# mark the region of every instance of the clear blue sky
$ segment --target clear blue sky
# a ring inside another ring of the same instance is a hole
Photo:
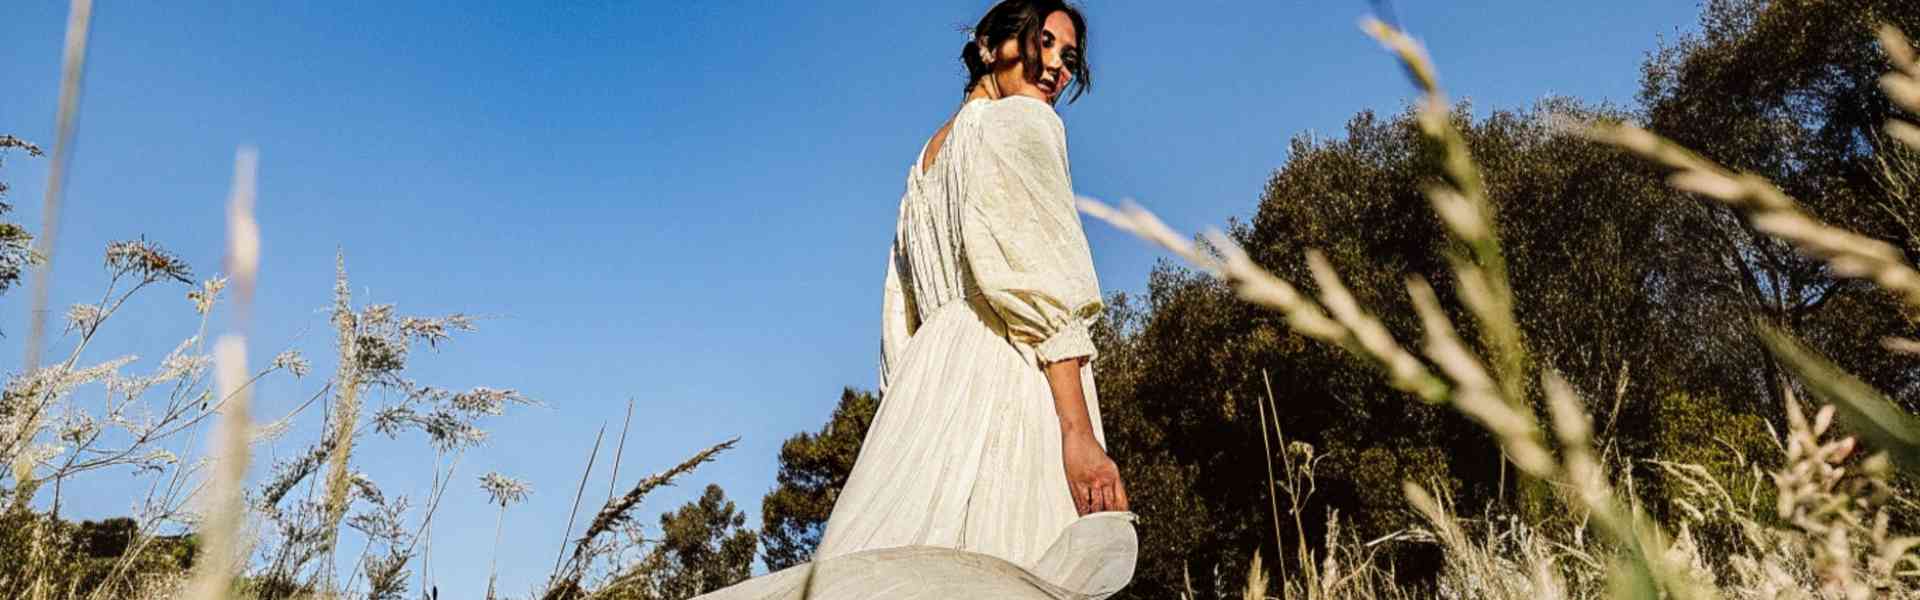
[[[550,569],[583,460],[602,422],[616,433],[627,397],[638,401],[621,484],[736,434],[741,446],[645,504],[643,524],[717,482],[759,523],[758,500],[773,484],[779,442],[822,423],[844,386],[874,385],[881,269],[904,176],[918,145],[957,107],[962,33],[988,0],[934,2],[221,2],[99,2],[79,136],[53,290],[56,308],[98,293],[100,249],[107,240],[148,235],[213,273],[221,256],[225,195],[236,145],[255,144],[261,151],[259,216],[265,251],[254,339],[256,365],[291,345],[330,367],[325,318],[336,248],[344,248],[358,299],[397,303],[404,312],[467,312],[491,317],[443,351],[418,353],[412,375],[426,384],[518,388],[548,404],[494,423],[492,444],[467,456],[435,529],[433,568],[447,597],[475,597],[483,587],[494,517],[473,479],[490,469],[531,480],[535,495],[507,515],[501,589],[520,594]],[[1269,172],[1285,160],[1288,137],[1310,131],[1332,136],[1359,109],[1398,110],[1410,93],[1398,68],[1354,27],[1366,4],[1326,0],[1185,2],[1088,1],[1095,92],[1065,110],[1078,192],[1105,198],[1135,197],[1189,232],[1250,214]],[[1669,0],[1556,1],[1401,1],[1400,18],[1432,47],[1448,87],[1482,107],[1520,107],[1549,94],[1631,104],[1641,59],[1662,37],[1693,29],[1695,3]],[[10,3],[0,21],[0,129],[50,146],[65,3],[46,0]],[[193,330],[179,287],[150,294],[112,325],[95,359],[129,352],[155,359]],[[418,441],[371,439],[356,460],[392,493],[423,494],[433,457]],[[1158,253],[1098,223],[1088,223],[1104,287],[1140,291]],[[14,185],[15,218],[37,228],[47,162],[13,154],[0,175]],[[0,299],[1,367],[16,371],[27,322],[25,287]],[[127,510],[122,472],[82,480],[76,514],[93,517]],[[317,377],[265,384],[258,402],[271,416],[319,387]],[[312,427],[259,451],[260,462],[295,451],[313,439]]]

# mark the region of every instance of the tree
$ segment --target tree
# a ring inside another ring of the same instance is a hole
[[[1734,459],[1696,448],[1708,436],[1730,449],[1759,447],[1779,405],[1781,371],[1753,334],[1755,321],[1790,330],[1910,406],[1920,405],[1920,373],[1876,345],[1884,336],[1913,336],[1918,319],[1873,287],[1845,282],[1763,235],[1720,206],[1673,192],[1646,166],[1564,131],[1568,120],[1632,119],[1733,166],[1782,182],[1823,219],[1889,241],[1920,260],[1920,161],[1874,133],[1893,111],[1876,87],[1887,60],[1873,41],[1871,24],[1884,21],[1920,30],[1920,4],[1895,0],[1712,0],[1702,8],[1702,32],[1661,49],[1646,60],[1640,106],[1631,111],[1560,98],[1459,123],[1487,179],[1533,370],[1550,365],[1573,383],[1593,408],[1597,432],[1648,497],[1659,498],[1666,481],[1637,459],[1672,456],[1726,467]],[[1304,529],[1283,526],[1283,538],[1319,538],[1319,518],[1335,510],[1364,536],[1388,533],[1410,523],[1397,489],[1401,480],[1439,481],[1463,508],[1499,505],[1550,520],[1536,489],[1516,488],[1484,435],[1456,415],[1417,403],[1381,383],[1372,366],[1292,333],[1278,315],[1247,307],[1212,279],[1164,264],[1153,273],[1144,305],[1128,307],[1096,367],[1111,442],[1135,498],[1185,498],[1143,512],[1141,569],[1129,594],[1166,597],[1183,588],[1182,568],[1192,571],[1200,596],[1211,596],[1208,574],[1237,577],[1255,547],[1273,555],[1275,530],[1259,519],[1209,519],[1208,515],[1267,515],[1273,494],[1267,485],[1257,401],[1266,396],[1263,372],[1271,376],[1281,430],[1330,456]],[[1420,188],[1443,175],[1407,113],[1386,117],[1363,111],[1338,138],[1299,137],[1270,179],[1252,218],[1228,229],[1257,262],[1313,294],[1318,287],[1302,256],[1309,248],[1323,251],[1362,305],[1371,307],[1401,341],[1418,344],[1420,328],[1406,300],[1405,277],[1417,274],[1453,298],[1448,243]],[[1423,567],[1417,549],[1396,558],[1401,574],[1417,577]],[[1169,473],[1206,474],[1154,482],[1134,464]],[[1449,305],[1455,322],[1470,328],[1473,319]]]
[[[1093,364],[1108,451],[1119,466],[1129,494],[1130,510],[1144,517],[1138,526],[1140,553],[1133,582],[1116,598],[1179,598],[1187,567],[1216,565],[1223,547],[1207,545],[1218,540],[1214,533],[1231,519],[1216,519],[1210,505],[1191,492],[1197,487],[1201,472],[1195,464],[1179,461],[1169,448],[1179,430],[1169,424],[1177,416],[1147,412],[1138,392],[1150,372],[1147,366],[1161,357],[1151,353],[1141,332],[1152,306],[1142,304],[1137,298],[1118,292],[1109,294],[1103,316],[1091,329],[1100,356]]]
[[[1485,175],[1533,374],[1551,367],[1575,387],[1591,409],[1598,440],[1656,514],[1675,509],[1663,500],[1670,482],[1643,458],[1676,458],[1719,470],[1750,468],[1749,460],[1773,460],[1767,422],[1780,414],[1782,371],[1752,333],[1757,322],[1788,330],[1910,407],[1920,407],[1920,371],[1877,345],[1886,336],[1916,337],[1920,320],[1882,291],[1834,278],[1823,263],[1803,259],[1719,205],[1674,192],[1654,168],[1569,132],[1567,121],[1634,120],[1724,163],[1779,181],[1821,219],[1891,242],[1920,262],[1920,159],[1875,133],[1893,110],[1876,87],[1888,61],[1872,39],[1874,22],[1920,31],[1920,4],[1905,0],[1709,0],[1701,11],[1702,31],[1656,50],[1645,62],[1638,106],[1627,109],[1555,97],[1529,107],[1455,111],[1457,123]],[[1372,365],[1291,332],[1281,316],[1246,304],[1211,278],[1165,263],[1154,269],[1143,297],[1115,296],[1095,334],[1102,356],[1094,365],[1109,445],[1140,515],[1141,561],[1126,597],[1174,597],[1192,585],[1202,599],[1234,595],[1251,553],[1321,541],[1326,520],[1337,511],[1346,532],[1372,539],[1416,524],[1399,491],[1403,480],[1431,484],[1469,514],[1486,507],[1526,515],[1537,523],[1574,527],[1538,485],[1518,485],[1485,432],[1451,410],[1419,403],[1384,384]],[[1303,254],[1320,249],[1361,305],[1371,308],[1404,345],[1419,345],[1421,328],[1405,294],[1409,275],[1430,281],[1441,298],[1455,298],[1450,244],[1422,188],[1443,177],[1434,147],[1418,135],[1412,114],[1361,112],[1339,137],[1300,136],[1269,179],[1249,220],[1232,222],[1228,233],[1257,263],[1315,295],[1320,290]],[[1302,518],[1267,524],[1272,505],[1296,502],[1268,485],[1261,410],[1270,378],[1280,431],[1327,457]],[[1401,577],[1418,580],[1438,565],[1432,546],[1385,544]],[[1444,306],[1471,340],[1475,321],[1458,305]]]
[[[638,600],[675,600],[692,597],[748,579],[757,544],[755,531],[744,528],[745,514],[738,511],[719,486],[709,484],[700,498],[661,516],[661,537],[654,548],[635,565],[617,576],[601,593],[605,597]]]
[[[46,513],[15,506],[0,509],[0,588],[13,593],[27,589],[25,583],[42,576],[55,589],[74,590],[80,598],[96,592],[103,597],[128,597],[134,595],[139,580],[178,577],[191,569],[200,542],[191,534],[153,536],[143,532],[133,519],[123,517],[92,521],[71,522]],[[36,536],[44,536],[42,552],[48,555],[36,560],[33,556]],[[146,547],[134,549],[146,537]]]
[[[0,221],[0,293],[4,293],[19,281],[24,269],[35,262],[31,248],[33,237],[24,227],[12,222]],[[39,147],[10,135],[0,135],[0,167],[4,164],[4,158],[8,150],[22,150],[30,157],[38,157],[44,154]],[[12,206],[4,201],[10,187],[0,180],[0,217],[12,210]]]
[[[1502,472],[1501,458],[1477,427],[1444,408],[1423,405],[1384,385],[1371,365],[1290,332],[1280,316],[1246,305],[1212,279],[1163,264],[1152,276],[1146,305],[1095,368],[1117,462],[1146,464],[1163,473],[1205,474],[1129,483],[1131,496],[1180,501],[1179,515],[1156,511],[1141,523],[1143,567],[1133,589],[1147,598],[1183,589],[1183,565],[1198,572],[1203,597],[1209,571],[1237,576],[1253,549],[1293,548],[1299,537],[1317,541],[1332,510],[1364,537],[1383,535],[1412,524],[1399,492],[1401,481],[1436,482],[1465,506],[1483,506],[1501,499],[1528,501]],[[1627,388],[1635,399],[1651,393],[1668,364],[1648,289],[1681,241],[1658,237],[1658,224],[1676,199],[1640,166],[1608,149],[1558,131],[1558,118],[1615,116],[1614,111],[1552,99],[1526,111],[1495,111],[1481,121],[1460,123],[1486,170],[1515,279],[1524,332],[1541,362],[1555,364],[1590,397],[1610,397],[1628,375],[1647,384]],[[1351,121],[1343,138],[1299,137],[1291,145],[1288,162],[1272,174],[1253,220],[1230,227],[1230,235],[1261,264],[1315,293],[1303,255],[1308,248],[1324,251],[1361,303],[1374,309],[1402,340],[1417,339],[1418,322],[1405,296],[1405,277],[1420,275],[1445,291],[1453,282],[1445,259],[1448,241],[1420,191],[1440,171],[1407,112],[1387,119],[1363,112]],[[1327,456],[1316,494],[1305,505],[1301,532],[1286,518],[1278,541],[1265,519],[1207,519],[1206,515],[1268,515],[1271,503],[1292,504],[1268,486],[1260,420],[1270,378],[1281,432]],[[1396,561],[1411,578],[1436,565],[1414,548]],[[1460,307],[1451,307],[1457,322],[1471,323]]]
[[[1920,4],[1901,0],[1712,0],[1703,7],[1700,32],[1660,48],[1645,64],[1640,98],[1649,128],[1730,167],[1755,173],[1777,183],[1822,220],[1896,244],[1910,260],[1920,259],[1912,156],[1877,133],[1896,110],[1877,87],[1889,61],[1874,40],[1873,27],[1886,22],[1906,31],[1920,29]],[[1919,374],[1877,346],[1878,338],[1912,329],[1916,314],[1902,322],[1900,305],[1872,285],[1833,278],[1823,263],[1802,257],[1778,241],[1759,234],[1721,204],[1693,199],[1688,205],[1702,216],[1683,234],[1716,240],[1730,269],[1696,288],[1708,305],[1727,306],[1793,332],[1882,390],[1910,390]],[[1743,355],[1741,362],[1760,368],[1748,377],[1767,384],[1777,404],[1783,373],[1742,322],[1727,349]]]
[[[828,422],[816,433],[799,433],[782,443],[776,487],[762,499],[763,526],[760,533],[764,563],[771,572],[807,562],[818,545],[835,500],[846,483],[880,401],[871,393],[846,387]]]

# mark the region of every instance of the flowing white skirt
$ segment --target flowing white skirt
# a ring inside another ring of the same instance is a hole
[[[1100,600],[1115,594],[1129,582],[1136,563],[1137,545],[1132,512],[1101,512],[1080,517],[1061,534],[1033,567],[1023,567],[993,556],[943,547],[913,546],[873,549],[821,559],[757,578],[702,596],[696,600],[922,600],[968,599],[1029,600]]]
[[[839,600],[892,597],[1100,598],[1117,591],[1131,577],[1137,546],[1130,512],[1077,516],[1066,482],[1059,424],[1048,383],[1033,357],[1007,341],[1003,326],[980,298],[971,298],[941,306],[914,334],[897,365],[848,482],[837,499],[813,562],[703,596],[712,600],[800,598],[799,590],[812,587],[810,598]],[[1082,372],[1095,437],[1105,444],[1090,368]]]
[[[1048,383],[1033,357],[1020,351],[1005,338],[1004,327],[980,298],[951,301],[934,312],[906,344],[847,484],[838,498],[815,556],[825,558],[868,549],[915,545],[941,546],[996,556],[1020,565],[1030,565],[1077,516],[1065,478],[1059,422]],[[1089,373],[1084,372],[1092,423],[1097,433],[1101,427]]]

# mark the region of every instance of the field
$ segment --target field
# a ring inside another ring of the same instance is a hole
[[[1362,25],[1404,68],[1420,97],[1398,120],[1357,117],[1346,141],[1299,141],[1252,222],[1194,237],[1172,230],[1142,206],[1081,198],[1082,213],[1159,246],[1182,262],[1162,269],[1146,303],[1115,295],[1097,337],[1110,444],[1141,512],[1142,564],[1127,598],[1899,598],[1920,596],[1920,418],[1915,417],[1920,330],[1920,52],[1906,35],[1920,14],[1888,3],[1713,2],[1703,10],[1709,33],[1650,58],[1647,110],[1640,114],[1549,99],[1531,112],[1478,119],[1444,94],[1439,74],[1445,64],[1395,24],[1370,18]],[[408,316],[392,305],[356,303],[343,253],[328,310],[331,372],[288,350],[263,366],[246,364],[261,235],[252,214],[257,156],[240,149],[224,231],[229,247],[219,276],[204,278],[160,244],[141,238],[110,245],[100,300],[59,310],[46,306],[44,271],[80,260],[51,254],[60,196],[47,194],[47,228],[36,234],[0,222],[0,292],[27,279],[38,320],[17,338],[37,363],[9,373],[0,407],[0,594],[25,598],[434,598],[419,565],[442,495],[481,493],[499,508],[495,532],[531,490],[509,474],[458,475],[459,458],[483,445],[490,424],[534,403],[517,389],[429,387],[407,378],[410,353],[450,344],[478,326],[467,314]],[[534,590],[495,590],[489,565],[488,597],[685,598],[747,578],[757,554],[770,570],[805,562],[878,399],[849,389],[827,427],[789,440],[761,531],[752,531],[719,487],[662,518],[657,535],[633,516],[649,494],[733,447],[732,440],[690,454],[677,467],[618,486],[627,431],[602,431],[571,495],[577,514],[549,578]],[[1844,82],[1873,81],[1873,90],[1780,78],[1819,93],[1781,95],[1792,119],[1757,109],[1751,136],[1662,130],[1661,124],[1722,121],[1690,82],[1736,80],[1711,68],[1761,69],[1739,58],[1773,40],[1810,64],[1806,70]],[[151,365],[95,357],[89,345],[131,297],[186,287],[196,332]],[[364,437],[409,439],[444,464],[423,499],[392,495],[355,467]],[[0,149],[50,161],[56,180],[70,158],[89,4],[75,1],[57,138],[49,150],[7,135]],[[132,471],[148,488],[127,518],[75,523],[62,517],[63,500],[93,478]],[[257,482],[244,477],[260,440],[282,439],[297,421],[321,431]],[[257,414],[250,397],[263,378],[289,378],[311,392],[290,414]],[[1771,40],[1804,13],[1838,18],[1836,50],[1800,38]],[[1544,208],[1530,196],[1628,198],[1586,213],[1577,201]],[[67,356],[40,357],[55,329],[75,342]],[[1746,160],[1742,147],[1786,148],[1787,160]],[[1319,395],[1357,398],[1342,408],[1300,408]],[[605,501],[596,500],[596,466],[612,471]],[[1837,95],[1881,112],[1838,110]],[[214,448],[204,456],[178,456],[182,446]],[[1845,120],[1865,129],[1828,136]]]

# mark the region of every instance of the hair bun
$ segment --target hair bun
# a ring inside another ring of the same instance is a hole
[[[968,74],[968,89],[983,76],[987,74],[989,70],[981,56],[981,46],[976,39],[969,39],[960,53],[960,58]]]

